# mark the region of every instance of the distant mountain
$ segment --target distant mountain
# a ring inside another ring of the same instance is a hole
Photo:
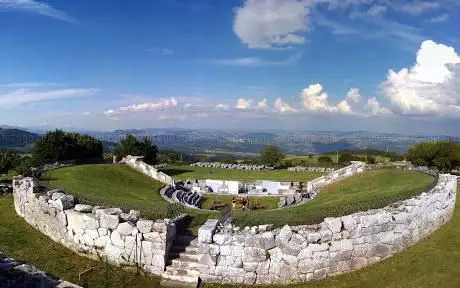
[[[21,129],[13,128],[0,128],[0,148],[10,148],[17,149],[23,151],[27,151],[31,149],[33,143],[39,139],[40,139],[40,135],[26,131]]]

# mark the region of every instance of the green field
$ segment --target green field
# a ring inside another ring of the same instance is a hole
[[[160,170],[177,179],[183,180],[188,179],[206,179],[229,180],[271,180],[291,182],[291,181],[300,182],[306,182],[325,174],[324,173],[310,172],[299,172],[283,170],[273,170],[259,171],[243,170],[231,169],[217,168],[195,167],[187,165],[180,166],[171,166]]]
[[[248,197],[251,206],[253,210],[257,210],[262,209],[266,210],[269,209],[274,209],[278,208],[278,204],[280,197],[263,197]],[[211,209],[213,205],[213,201],[226,204],[232,203],[233,196],[225,195],[206,195],[206,199],[202,205],[202,209]]]
[[[114,207],[120,207],[124,209],[134,209],[139,210],[153,219],[164,218],[167,212],[166,208],[167,202],[162,198],[158,192],[164,185],[160,182],[156,181],[147,176],[142,174],[127,166],[121,165],[99,164],[101,165],[80,165],[62,168],[45,172],[42,176],[42,180],[51,187],[64,189],[67,193],[72,194],[80,199],[84,199],[93,204],[106,205]]]

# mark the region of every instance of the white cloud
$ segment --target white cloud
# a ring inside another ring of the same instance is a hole
[[[230,109],[229,105],[227,104],[218,104],[214,107],[218,110],[221,110],[226,111]]]
[[[308,17],[310,10],[305,2],[296,0],[246,0],[242,7],[235,8],[235,16],[233,30],[243,43],[247,44],[249,48],[261,48],[284,47],[305,42],[305,38],[300,34],[308,30]]]
[[[159,110],[163,110],[169,108],[175,107],[179,104],[175,98],[169,98],[171,99],[167,99],[144,103],[121,107],[114,109],[110,109],[105,111],[104,114],[111,116],[109,115],[111,115],[123,113],[130,113],[150,111]]]
[[[309,111],[315,112],[332,113],[346,113],[344,114],[353,113],[351,108],[346,100],[340,101],[336,106],[331,106],[328,102],[328,97],[327,93],[323,91],[323,88],[321,84],[317,83],[318,84],[312,84],[308,87],[303,90],[300,96],[303,103],[304,108]]]
[[[281,98],[277,98],[274,103],[274,111],[280,113],[288,113],[297,112],[297,109],[294,108],[287,103],[282,100]]]
[[[367,115],[371,115],[373,116],[390,114],[391,112],[386,108],[381,106],[381,105],[374,96],[373,98],[368,99],[368,100],[364,107],[364,111]]]
[[[433,17],[428,20],[428,22],[435,23],[439,23],[444,22],[448,20],[449,16],[448,14],[441,14],[441,15]]]
[[[431,1],[425,1],[421,2],[419,1],[412,1],[414,2],[407,3],[401,6],[398,5],[398,10],[400,9],[401,11],[406,12],[413,15],[418,15],[424,13],[425,11],[438,9],[440,6],[439,2]]]
[[[268,109],[268,100],[266,99],[264,99],[258,102],[256,100],[252,99],[239,98],[235,107],[236,109],[247,110],[251,109],[252,110],[264,110]]]
[[[91,112],[84,112],[83,115],[88,116],[92,114]]]
[[[348,92],[346,96],[346,100],[355,102],[355,103],[359,102],[359,101],[361,97],[360,92],[358,88],[351,88]]]
[[[382,83],[382,87],[384,95],[391,103],[393,112],[403,114],[445,114],[450,112],[452,106],[460,105],[460,58],[453,48],[442,44],[438,44],[431,40],[427,40],[422,43],[418,52],[415,65],[410,68],[404,68],[397,72],[389,70],[387,80]]]
[[[77,23],[77,20],[64,12],[58,10],[54,8],[49,4],[33,0],[0,0],[0,9],[15,10],[20,10],[27,11],[35,13],[57,19],[65,22],[72,23]]]
[[[370,16],[374,16],[374,17],[385,13],[387,11],[387,7],[382,5],[373,5],[367,10],[367,14]]]
[[[23,88],[1,95],[0,96],[0,107],[8,107],[31,103],[36,102],[56,100],[63,99],[84,97],[92,95],[98,92],[98,89],[62,89],[43,91],[33,91],[29,89]]]

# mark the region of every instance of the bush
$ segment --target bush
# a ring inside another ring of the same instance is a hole
[[[21,160],[19,153],[15,151],[6,149],[0,149],[0,174],[5,174],[7,173],[18,165],[20,164]]]
[[[369,155],[367,155],[366,158],[366,163],[371,164],[376,164],[376,157]]]
[[[323,156],[318,157],[317,161],[319,165],[329,166],[333,165],[333,161],[331,157],[323,155]]]
[[[264,165],[271,166],[276,166],[280,164],[280,162],[284,157],[284,156],[277,146],[273,145],[270,145],[261,151],[261,158],[260,156],[261,161]]]
[[[419,143],[413,146],[407,151],[406,156],[409,161],[416,166],[420,166],[437,167],[439,171],[445,172],[449,172],[454,169],[460,165],[460,144],[452,141],[441,141],[439,142],[429,142]]]

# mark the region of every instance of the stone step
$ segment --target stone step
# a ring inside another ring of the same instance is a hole
[[[187,247],[181,246],[172,246],[170,250],[172,252],[176,252],[180,253],[181,252],[185,252],[198,253],[199,249],[197,246],[185,246]]]
[[[179,267],[168,266],[167,268],[166,266],[166,270],[163,275],[171,275],[189,277],[199,277],[200,273],[199,271],[195,270],[184,269]]]
[[[190,269],[197,270],[200,265],[198,262],[194,261],[184,260],[180,258],[176,259],[173,259],[171,262],[171,267],[179,268],[184,269]]]
[[[197,238],[196,236],[186,235],[177,235],[174,242],[175,242],[175,245],[182,246],[197,245]]]
[[[197,262],[198,260],[198,254],[194,252],[170,252],[169,255],[169,259],[177,259],[179,258],[185,261],[186,260],[193,262]]]
[[[183,288],[181,287],[188,288],[194,288],[198,287],[198,278],[196,282],[195,281],[187,282],[169,279],[163,278],[160,283],[160,284],[162,287],[175,288]]]

